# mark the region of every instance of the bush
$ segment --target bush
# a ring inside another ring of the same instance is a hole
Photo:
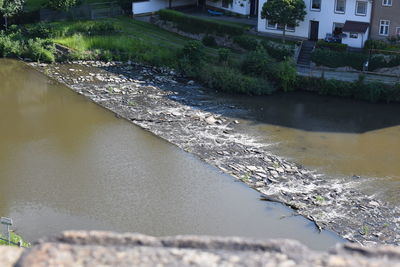
[[[26,27],[26,37],[33,38],[43,38],[45,39],[54,37],[53,31],[52,27],[48,24],[41,22],[27,26]]]
[[[371,102],[385,101],[388,102],[400,101],[400,84],[390,85],[379,82],[364,82],[362,75],[359,80],[354,82],[350,82],[334,80],[327,80],[320,78],[298,76],[296,83],[296,90],[303,90],[314,91],[323,95],[327,95],[345,97],[352,97],[356,99],[365,100]]]
[[[218,49],[218,60],[220,63],[224,63],[225,64],[229,62],[230,54],[231,56],[231,51],[229,49],[225,48],[222,48]]]
[[[43,62],[51,63],[55,61],[55,57],[54,54],[55,50],[54,45],[50,42],[45,40],[37,39],[29,39],[27,43],[24,53],[24,56],[27,57],[32,58],[30,59],[35,60]]]
[[[183,56],[189,59],[190,63],[197,65],[201,63],[201,62],[205,57],[204,46],[201,42],[197,41],[188,41],[182,49],[182,52]]]
[[[348,52],[341,52],[318,48],[313,53],[311,57],[312,61],[316,63],[319,66],[325,66],[333,68],[342,67],[348,66],[358,70],[362,70],[364,65],[367,60],[368,56],[364,54],[360,53]]]
[[[252,77],[244,75],[237,70],[228,67],[206,66],[199,74],[198,79],[199,77],[200,81],[210,88],[227,92],[231,93],[252,94],[257,95],[266,94],[270,94],[274,91],[274,87],[267,81],[262,79]]]
[[[233,39],[234,42],[242,48],[250,51],[255,50],[256,50],[259,44],[259,42],[256,38],[246,35],[242,35],[238,36],[235,36]]]
[[[388,68],[400,66],[400,55],[396,55],[392,56],[387,55],[377,54],[378,55],[373,55],[370,59],[369,64],[369,68],[367,68],[371,71],[381,68]]]
[[[0,55],[4,57],[17,57],[21,56],[22,52],[22,45],[20,41],[18,40],[12,40],[11,37],[3,34],[1,35],[0,36]]]
[[[276,42],[263,40],[261,43],[261,44],[266,50],[270,56],[280,61],[287,59],[293,56],[294,55],[294,51],[293,50],[290,46],[286,46]]]
[[[384,50],[388,48],[388,44],[385,42],[381,40],[368,40],[365,42],[364,49],[365,49],[367,50],[372,49]]]
[[[242,35],[244,32],[244,28],[236,25],[229,24],[225,22],[221,21],[209,20],[204,18],[193,16],[187,15],[183,13],[174,10],[164,9],[158,12],[160,19],[165,21],[169,21],[175,23],[177,28],[182,31],[191,33],[196,34],[204,33],[222,36],[226,35],[231,36]]]
[[[280,62],[274,67],[273,72],[273,76],[279,85],[279,86],[282,90],[286,92],[295,90],[295,85],[297,76],[297,72],[296,67],[294,63],[288,60],[287,60]]]
[[[213,47],[218,45],[217,44],[214,37],[209,35],[207,35],[203,37],[202,42],[205,46]]]
[[[348,46],[347,44],[335,43],[330,43],[323,40],[319,40],[317,43],[317,47],[320,48],[326,48],[331,50],[338,51],[342,52],[347,51]]]
[[[259,77],[266,78],[270,75],[272,74],[273,65],[275,61],[268,54],[263,47],[259,46],[256,50],[248,53],[246,57],[243,61],[241,65],[241,69],[243,73],[250,75],[254,75]]]
[[[271,57],[272,57],[278,60],[285,60],[285,59],[293,56],[294,54],[293,50],[290,46],[275,42],[267,40],[260,41],[253,37],[248,35],[240,35],[242,36],[237,36],[233,38],[234,43],[235,43],[240,46],[240,47],[249,51],[253,51],[257,49],[257,47],[261,44]]]

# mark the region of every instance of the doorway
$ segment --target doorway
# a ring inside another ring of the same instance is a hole
[[[310,21],[310,34],[309,39],[313,41],[317,41],[318,39],[319,25],[319,21]]]
[[[258,16],[258,0],[250,0],[250,16],[254,16],[252,17]]]

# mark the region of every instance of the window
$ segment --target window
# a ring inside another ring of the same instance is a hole
[[[277,24],[277,29],[279,30],[283,30],[285,26],[284,24]]]
[[[385,6],[392,6],[392,0],[382,0],[382,5]]]
[[[346,0],[336,0],[335,11],[337,13],[345,13]]]
[[[349,37],[353,39],[358,39],[358,33],[350,33],[350,36]]]
[[[269,23],[271,22],[268,20],[266,22],[266,28],[271,29],[277,29],[277,24],[273,23]]]
[[[293,26],[286,25],[286,31],[290,31],[294,32],[295,31],[295,27]]]
[[[230,2],[226,0],[222,0],[222,7],[225,8],[229,8],[230,4]]]
[[[396,30],[396,36],[400,37],[400,27],[397,27]]]
[[[344,26],[344,24],[342,23],[335,23],[337,22],[333,23],[333,35],[336,36],[341,36],[342,32],[343,34],[342,30]]]
[[[389,29],[390,21],[388,20],[380,20],[379,35],[388,36],[389,34]]]
[[[311,0],[311,10],[318,11],[322,10],[321,9],[321,0]]]
[[[367,13],[367,2],[361,1],[357,1],[356,4],[356,15],[360,15],[365,16]]]

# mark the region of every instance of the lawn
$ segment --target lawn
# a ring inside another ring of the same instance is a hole
[[[126,17],[119,17],[117,18],[111,18],[93,21],[57,22],[51,24],[55,31],[72,32],[77,31],[78,28],[94,25],[99,22],[106,22],[111,23],[121,30],[117,33],[110,35],[100,35],[90,36],[84,33],[76,34],[69,34],[54,38],[55,42],[79,51],[85,51],[98,49],[105,50],[116,51],[127,54],[133,59],[139,60],[148,61],[150,57],[155,57],[159,60],[165,60],[169,57],[175,61],[173,54],[184,46],[189,39],[180,35],[166,31],[154,25],[145,22],[139,21]],[[205,51],[208,56],[215,57],[219,56],[217,48],[206,47]],[[242,55],[238,53],[232,53],[232,57],[235,61],[241,59]],[[166,62],[170,66],[173,62]]]

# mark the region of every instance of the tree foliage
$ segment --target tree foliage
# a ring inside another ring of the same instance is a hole
[[[304,20],[306,13],[305,9],[307,9],[305,5],[304,0],[269,0],[262,6],[261,18],[266,19],[271,23],[274,24],[284,25],[282,29],[283,31],[283,41],[285,38],[286,26],[295,27],[299,25],[300,21]]]
[[[47,6],[52,9],[57,10],[67,10],[73,7],[77,4],[77,0],[48,0]]]
[[[24,0],[0,0],[0,11],[4,19],[6,29],[8,26],[8,18],[9,18],[15,15],[21,11],[22,11],[24,3]]]

